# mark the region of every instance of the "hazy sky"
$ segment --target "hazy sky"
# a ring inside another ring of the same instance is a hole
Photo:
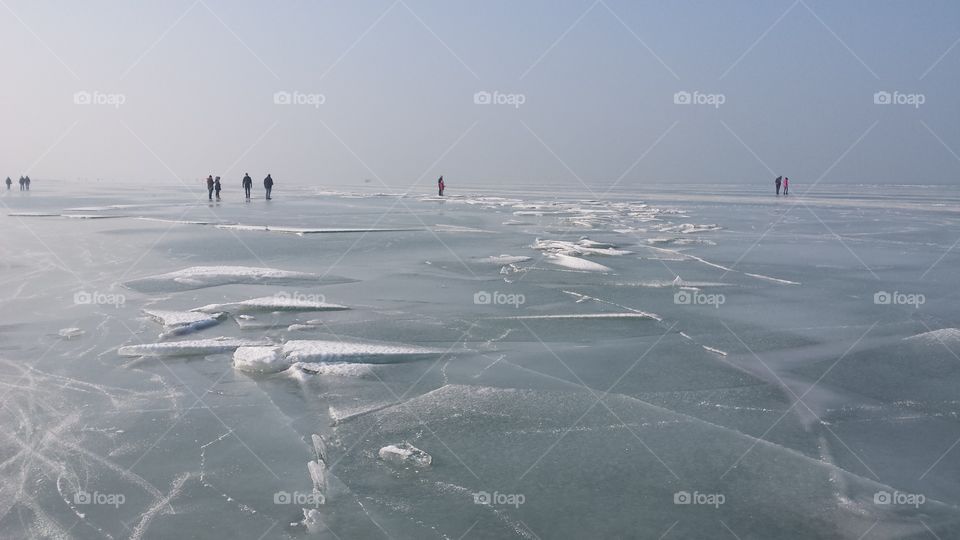
[[[282,184],[358,185],[368,178],[402,188],[418,182],[426,188],[442,173],[450,186],[545,185],[640,186],[646,183],[768,182],[776,172],[801,183],[939,183],[960,180],[960,1],[719,1],[521,0],[447,1],[393,0],[253,2],[198,0],[82,2],[1,0],[0,39],[4,59],[0,89],[0,176],[179,184],[217,173],[233,183],[247,170],[258,180],[269,171]],[[675,93],[686,91],[698,103],[675,104]]]

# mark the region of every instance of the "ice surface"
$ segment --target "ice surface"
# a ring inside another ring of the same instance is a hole
[[[160,339],[192,333],[217,325],[225,317],[225,313],[217,312],[202,313],[164,310],[151,310],[143,310],[147,315],[164,326],[164,332],[159,335]]]
[[[302,538],[497,538],[960,538],[960,389],[956,232],[960,222],[960,188],[825,187],[789,200],[732,187],[619,189],[601,197],[566,190],[462,193],[445,199],[350,189],[335,193],[287,186],[273,202],[193,204],[180,187],[91,191],[88,186],[4,197],[9,212],[8,223],[0,281],[7,283],[0,312],[0,423],[0,538]],[[351,308],[308,315],[271,306],[244,314],[246,300],[322,293]],[[230,304],[234,312],[213,329],[194,328],[217,319],[192,307]],[[404,440],[430,453],[429,468],[404,464]],[[674,504],[681,492],[724,495],[720,505]],[[122,506],[83,504],[80,492],[125,495]],[[199,331],[186,341],[153,340],[160,327]],[[281,504],[276,495],[311,496],[317,492],[326,504]],[[923,494],[919,505],[875,503],[885,492],[900,498]],[[603,264],[604,272],[551,265],[566,256],[575,263]],[[66,219],[63,213],[129,216],[125,219]],[[376,234],[311,234],[307,231],[364,231],[389,228]],[[252,232],[214,225],[270,224]],[[918,306],[898,303],[913,293],[926,295]],[[72,340],[59,335],[72,327],[86,332]],[[411,212],[389,211],[400,200]]]
[[[379,457],[385,461],[400,465],[408,465],[416,467],[429,467],[433,459],[429,454],[407,442],[388,445],[381,448],[378,453]]]

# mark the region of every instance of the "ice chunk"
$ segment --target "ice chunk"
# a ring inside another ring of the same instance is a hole
[[[85,331],[79,328],[74,327],[59,329],[58,335],[65,338],[69,339],[83,335]]]
[[[307,465],[313,484],[313,489],[314,493],[320,496],[317,500],[322,503],[325,502],[325,498],[327,491],[326,463],[322,461],[309,461]]]
[[[478,259],[478,262],[502,265],[514,264],[529,261],[533,258],[526,256],[516,256],[504,254],[497,256],[492,256]]]
[[[234,368],[242,371],[268,373],[282,371],[290,366],[290,362],[280,353],[280,347],[245,347],[238,347],[234,352],[233,357]]]
[[[343,377],[365,378],[373,375],[373,365],[364,363],[342,362],[336,363],[298,362],[290,365],[291,374],[301,379],[305,375],[338,376]]]
[[[612,269],[604,265],[580,258],[562,254],[553,254],[546,259],[549,263],[579,271],[594,272],[612,272]]]
[[[197,308],[193,311],[206,313],[227,312],[235,313],[257,311],[325,311],[348,310],[348,307],[338,304],[328,303],[324,301],[277,294],[279,295],[256,298],[234,303],[212,304]]]
[[[313,434],[311,438],[314,448],[315,453],[318,461],[327,462],[327,456],[326,445],[321,435],[317,434]]]
[[[428,467],[432,461],[432,456],[407,442],[385,446],[379,450],[379,457],[385,461],[396,464],[403,465],[411,465],[415,467]]]
[[[217,338],[131,345],[120,347],[118,351],[118,355],[131,357],[142,356],[180,356],[203,355],[230,352],[240,347],[270,346],[269,340],[256,340],[221,337]]]
[[[223,318],[225,314],[219,312],[207,314],[203,313],[161,310],[144,310],[144,313],[164,326],[164,331],[159,337],[163,339],[168,337],[182,335],[194,332],[214,326],[220,322]]]
[[[320,340],[292,340],[285,343],[282,350],[284,355],[292,362],[323,362],[327,363],[336,362],[350,362],[385,363],[442,355],[444,350],[400,345],[389,345]]]
[[[659,321],[662,319],[655,314],[638,311],[634,312],[600,313],[568,314],[532,315],[517,316],[495,317],[490,319],[503,320],[583,320],[626,319],[642,319]]]
[[[355,280],[337,276],[323,276],[311,273],[259,267],[237,266],[195,266],[172,272],[133,280],[124,283],[128,287],[145,292],[186,290],[230,284],[259,284],[320,283],[325,284],[354,282]]]
[[[932,344],[954,344],[960,342],[960,328],[943,328],[922,333],[904,338],[906,340]]]

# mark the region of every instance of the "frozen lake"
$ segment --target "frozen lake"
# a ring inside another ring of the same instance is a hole
[[[33,192],[3,192],[0,339],[0,538],[60,538],[960,538],[960,336],[958,253],[960,190],[940,187],[819,188],[804,197],[799,182],[788,199],[735,186],[709,192],[694,186],[600,193],[460,193],[448,185],[449,197],[278,187],[273,200],[244,203],[230,185],[224,202],[207,204],[205,193],[130,186],[114,188],[35,182]]]

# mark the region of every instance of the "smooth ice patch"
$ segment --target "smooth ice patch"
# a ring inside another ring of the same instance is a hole
[[[552,264],[579,271],[592,272],[612,272],[612,269],[604,265],[591,261],[577,257],[561,254],[552,254],[547,257],[546,261]]]
[[[501,265],[515,264],[517,263],[530,261],[533,258],[526,256],[517,256],[505,254],[502,254],[498,256],[491,256],[477,259],[477,262]]]
[[[230,284],[285,284],[295,282],[305,282],[329,284],[338,283],[348,283],[356,280],[335,276],[323,276],[311,273],[259,267],[239,266],[195,266],[180,270],[128,281],[125,285],[136,290],[147,291],[167,291],[186,290]]]

